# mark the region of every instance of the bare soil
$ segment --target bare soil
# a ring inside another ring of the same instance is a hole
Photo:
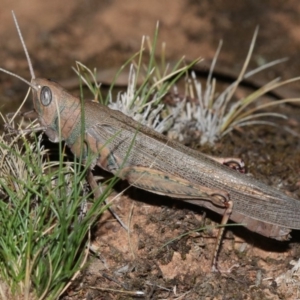
[[[142,35],[153,35],[156,23],[160,22],[159,43],[166,42],[168,59],[173,60],[185,55],[189,60],[202,56],[208,61],[212,59],[220,39],[225,41],[218,63],[218,70],[226,75],[238,74],[246,56],[255,27],[259,24],[260,28],[255,53],[250,66],[254,67],[271,60],[289,56],[289,61],[257,76],[254,81],[261,84],[278,76],[289,78],[300,75],[300,33],[300,4],[295,0],[282,2],[269,1],[173,1],[169,0],[161,1],[72,1],[2,0],[0,15],[0,66],[29,79],[27,63],[10,14],[11,8],[16,12],[37,76],[51,78],[63,84],[75,77],[71,69],[77,59],[92,68],[103,70],[119,66],[139,49]],[[239,226],[227,228],[219,258],[219,269],[230,272],[211,273],[210,264],[217,231],[212,227],[220,221],[221,217],[203,209],[165,197],[161,197],[135,189],[129,189],[125,194],[114,201],[114,209],[131,230],[128,234],[107,211],[94,229],[93,244],[100,256],[91,255],[87,265],[62,298],[66,300],[85,299],[135,299],[134,291],[144,291],[144,299],[299,299],[299,272],[289,277],[292,259],[298,261],[300,254],[300,232],[293,232],[290,242],[277,242],[252,233]],[[248,169],[255,177],[300,199],[299,179],[300,159],[300,108],[286,105],[276,109],[290,118],[279,126],[289,126],[294,134],[281,129],[269,127],[246,127],[227,136],[213,148],[200,148],[195,141],[192,145],[202,151],[220,156],[237,156],[245,160]],[[0,72],[0,90],[1,112],[13,111],[20,103],[27,88],[23,83]],[[280,92],[286,97],[296,97],[300,89],[299,82]],[[206,230],[196,233],[191,233],[164,246],[169,240],[205,225]],[[123,189],[126,183],[121,183],[116,188],[116,194]],[[274,280],[284,273],[284,280]]]

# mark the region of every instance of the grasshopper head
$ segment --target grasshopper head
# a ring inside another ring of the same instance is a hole
[[[72,124],[72,114],[74,107],[80,110],[80,103],[79,99],[71,95],[58,84],[52,81],[45,79],[40,78],[36,78],[31,80],[31,84],[37,88],[33,90],[33,104],[39,120],[41,126],[45,128],[45,132],[49,138],[53,142],[58,142],[60,137],[59,131],[61,128],[61,138],[65,139],[69,128]]]
[[[58,104],[56,94],[56,90],[53,83],[45,79],[35,78],[31,80],[31,84],[37,88],[32,90],[33,94],[33,102],[34,108],[38,116],[39,122],[41,126],[45,128],[44,130],[47,135],[52,142],[58,142],[59,140],[57,117],[59,115],[58,110]]]

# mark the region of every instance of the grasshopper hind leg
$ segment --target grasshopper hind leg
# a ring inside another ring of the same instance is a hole
[[[202,186],[195,186],[179,177],[169,175],[154,169],[143,167],[130,167],[120,170],[119,176],[123,179],[125,179],[132,185],[145,190],[155,193],[185,200],[190,199],[200,199],[212,202],[215,206],[224,207],[225,209],[219,230],[212,260],[212,271],[217,271],[217,259],[225,227],[224,227],[227,223],[232,212],[233,202],[231,201],[228,193],[220,190],[215,190]]]
[[[233,207],[233,203],[232,201],[228,201],[226,204],[226,208],[220,225],[223,226],[219,228],[217,239],[214,250],[213,255],[211,266],[213,266],[211,268],[212,272],[217,272],[219,271],[217,267],[217,261],[220,248],[223,235],[225,230],[225,226],[227,223],[232,212]]]

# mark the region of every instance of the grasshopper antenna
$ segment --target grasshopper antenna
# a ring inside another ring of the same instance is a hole
[[[36,78],[34,73],[32,65],[29,54],[24,41],[20,28],[18,24],[17,19],[14,13],[14,11],[12,11],[12,15],[18,32],[19,37],[23,47],[27,60],[31,76],[31,79],[35,79]]]
[[[0,68],[0,72],[1,71],[7,74],[17,78],[24,82],[36,91],[38,91],[38,90],[37,86],[36,86],[27,80],[20,76],[14,73],[2,68]]]
[[[36,78],[34,73],[32,65],[27,48],[26,47],[24,40],[22,36],[21,31],[19,26],[15,15],[13,11],[12,12],[13,18],[22,44],[27,60],[28,63],[31,76],[31,79],[35,79]],[[32,83],[20,76],[5,69],[1,68],[0,67],[0,71],[17,78],[24,82],[32,88],[37,91],[38,91],[38,88]]]

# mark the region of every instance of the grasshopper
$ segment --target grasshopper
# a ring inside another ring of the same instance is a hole
[[[52,142],[58,142],[64,140],[76,157],[86,158],[89,152],[95,156],[93,164],[116,175],[136,187],[150,192],[175,198],[204,207],[223,215],[222,224],[226,224],[229,218],[234,222],[243,223],[245,227],[264,236],[280,240],[288,240],[291,229],[300,229],[300,202],[273,188],[253,178],[229,168],[226,164],[243,169],[243,163],[234,159],[221,159],[213,158],[190,149],[179,143],[169,140],[164,136],[147,127],[142,125],[120,112],[109,108],[93,101],[85,101],[83,107],[80,99],[71,95],[58,84],[49,80],[35,77],[32,65],[15,16],[13,13],[14,20],[27,58],[31,75],[31,82],[24,79],[4,69],[0,70],[16,77],[24,81],[32,88],[34,109],[38,116],[41,128]],[[213,269],[216,269],[216,262],[222,234],[224,229],[220,229],[213,257]],[[84,150],[81,146],[84,139]]]

